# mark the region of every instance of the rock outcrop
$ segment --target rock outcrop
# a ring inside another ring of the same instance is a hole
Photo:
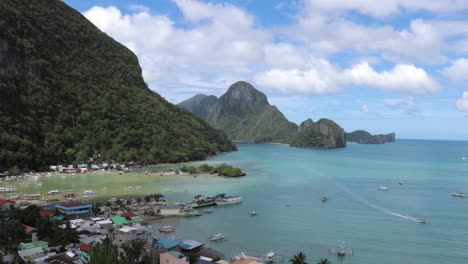
[[[344,129],[337,124],[332,120],[323,118],[316,122],[313,122],[310,118],[301,123],[298,129],[297,133],[293,138],[290,145],[297,147],[309,147],[332,148],[337,148],[346,147],[346,135]]]
[[[355,142],[359,144],[383,144],[389,142],[394,142],[395,140],[395,133],[383,134],[373,135],[366,131],[362,130],[357,130],[350,133],[346,133],[347,140],[350,142]]]

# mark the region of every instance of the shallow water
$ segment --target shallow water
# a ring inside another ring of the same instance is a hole
[[[242,251],[249,255],[260,256],[272,250],[283,257],[284,262],[297,251],[304,251],[309,258],[309,263],[316,263],[320,257],[326,257],[335,263],[468,263],[468,199],[453,198],[449,193],[468,191],[468,160],[459,159],[468,155],[468,142],[401,140],[395,143],[382,145],[365,145],[349,144],[346,149],[323,150],[291,148],[285,145],[239,144],[239,151],[214,157],[209,162],[224,162],[241,167],[249,175],[239,179],[223,179],[203,178],[193,181],[197,188],[181,193],[172,193],[167,196],[174,200],[189,200],[202,189],[204,194],[211,195],[222,192],[243,195],[245,202],[239,205],[214,208],[214,213],[197,218],[169,219],[154,223],[155,227],[167,224],[175,225],[179,237],[204,241],[230,257]],[[354,250],[354,255],[340,259],[328,254],[328,248],[336,246],[339,240],[345,240],[347,246]],[[207,237],[215,233],[223,233],[229,237],[227,241],[214,243],[207,242]],[[413,220],[419,217],[427,218],[428,224],[422,224]],[[390,189],[386,192],[377,190],[378,185],[386,185]],[[320,196],[326,196],[331,199],[325,203],[319,201]],[[259,215],[253,218],[248,214],[254,209]],[[405,185],[397,184],[401,179]]]

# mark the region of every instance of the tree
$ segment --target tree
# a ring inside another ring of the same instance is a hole
[[[331,264],[331,262],[326,258],[321,258],[319,262],[316,264]]]
[[[103,205],[99,202],[97,202],[93,205],[92,210],[94,214],[94,215],[98,215],[100,212],[100,207]]]
[[[92,248],[91,252],[90,253],[90,264],[107,264],[111,263],[116,264],[118,263],[118,257],[117,259],[118,253],[117,248],[113,245],[111,239],[108,237],[102,241],[103,242],[99,244]]]
[[[293,256],[289,261],[292,264],[307,264],[306,259],[307,257],[303,252],[299,252]]]
[[[11,219],[7,220],[2,220],[0,223],[0,252],[6,255],[6,254],[11,253],[16,251],[19,243],[23,241],[25,236],[25,229],[23,225],[16,219]]]
[[[37,221],[40,217],[40,208],[36,205],[31,205],[21,211],[21,222],[26,225],[32,226],[36,226],[36,223]]]
[[[48,217],[41,217],[37,222],[36,228],[37,228],[39,239],[44,240],[51,241],[54,237],[56,233],[60,231],[59,222],[55,221]]]
[[[75,243],[79,242],[79,237],[76,231],[77,230],[72,229],[69,221],[67,221],[65,225],[65,228],[58,228],[61,230],[56,230],[53,240],[53,244],[57,245],[61,245],[64,246],[69,243]]]
[[[121,248],[122,248],[123,252],[121,252],[120,257],[124,264],[149,264],[150,260],[145,251],[146,241],[145,241],[141,239],[137,239],[124,243]]]

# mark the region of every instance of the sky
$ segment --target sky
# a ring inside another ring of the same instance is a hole
[[[126,46],[136,54],[142,67],[144,78],[149,87],[171,102],[176,104],[198,93],[220,96],[236,81],[245,79],[267,95],[270,103],[277,106],[289,120],[299,123],[307,119],[331,118],[348,131],[364,129],[372,133],[396,132],[398,138],[468,140],[468,0],[347,0],[170,0],[64,0],[67,4],[78,10],[101,30]]]

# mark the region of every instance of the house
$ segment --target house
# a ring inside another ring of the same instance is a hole
[[[181,249],[184,253],[184,251],[190,254],[200,251],[204,246],[204,243],[192,240],[184,240],[180,246]]]
[[[187,257],[181,253],[177,251],[168,251],[168,252],[160,254],[160,264],[189,264],[189,261]]]
[[[140,223],[143,221],[141,217],[126,218],[121,216],[113,216],[112,215],[111,220],[116,226],[120,226],[127,225],[135,223]]]
[[[161,248],[169,251],[178,249],[178,248],[181,243],[180,241],[167,237],[160,237],[159,239],[155,239],[154,241],[154,245],[158,248]]]
[[[213,259],[206,257],[200,256],[199,259],[193,264],[215,264],[215,261],[214,263]]]
[[[23,225],[25,229],[25,233],[26,235],[25,240],[28,241],[34,242],[38,241],[38,236],[37,229],[33,227],[25,225]]]
[[[119,247],[128,242],[136,239],[140,239],[149,242],[151,237],[151,233],[149,228],[145,226],[127,226],[120,228],[114,236],[114,238],[113,242]]]
[[[54,213],[49,211],[43,210],[42,209],[39,213],[41,217],[50,217],[54,216]]]
[[[9,200],[4,200],[0,199],[0,211],[4,210],[9,209],[9,208],[12,204],[14,206],[16,203],[16,201],[8,199]]]
[[[79,249],[80,250],[78,254],[80,259],[83,263],[89,263],[90,261],[90,257],[89,253],[91,252],[92,248],[90,245],[86,244],[80,244]]]
[[[162,216],[177,216],[180,214],[181,208],[180,206],[176,205],[169,205],[165,206],[160,206],[156,212]]]
[[[48,242],[42,241],[34,241],[36,242],[26,243],[20,243],[18,246],[19,249],[22,250],[30,249],[39,247],[42,248],[48,248]]]
[[[96,221],[96,224],[100,227],[98,228],[105,229],[109,230],[113,228],[113,222],[110,220],[102,220],[100,221]]]
[[[79,202],[74,202],[72,203],[67,203],[57,204],[53,206],[54,208],[58,209],[58,211],[68,219],[74,219],[80,217],[87,216],[85,215],[91,214],[90,213],[92,209],[92,205]]]

